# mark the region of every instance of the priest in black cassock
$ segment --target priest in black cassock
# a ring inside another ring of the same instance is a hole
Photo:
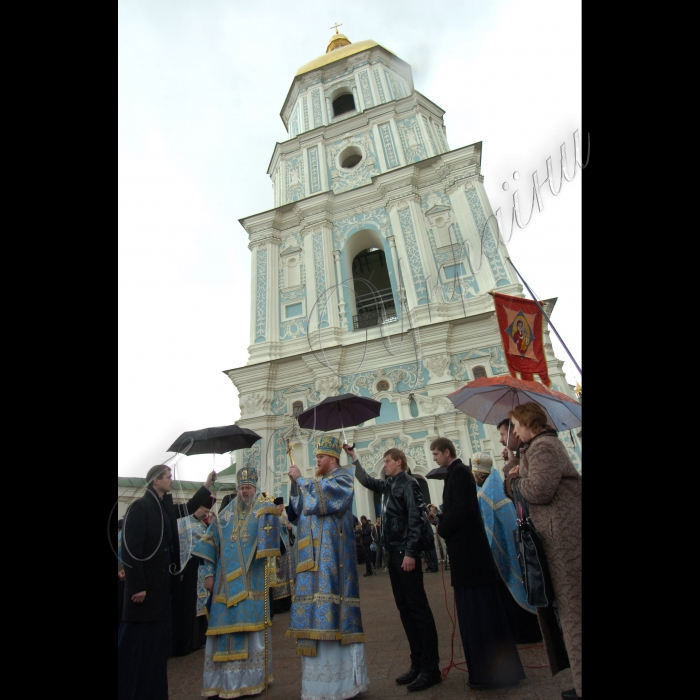
[[[439,517],[438,533],[446,542],[451,568],[451,582],[454,589],[459,625],[469,677],[468,685],[475,689],[512,685],[523,679],[525,675],[498,588],[499,573],[496,567],[484,527],[477,497],[476,484],[471,471],[456,455],[455,445],[448,438],[436,438],[430,446],[435,463],[448,470],[444,488],[442,513]]]
[[[209,489],[217,477],[212,470],[204,485],[186,504],[174,505],[171,493],[173,480],[170,467],[161,464],[150,468],[146,478],[148,484],[145,494],[131,504],[125,515],[122,530],[121,556],[126,576],[123,609],[123,620],[118,632],[118,700],[168,700],[167,661],[170,644],[170,602],[171,577],[180,575],[180,560],[177,521],[178,517],[194,513],[210,495]]]

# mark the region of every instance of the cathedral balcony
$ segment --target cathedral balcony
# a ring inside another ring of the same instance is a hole
[[[391,288],[380,290],[363,295],[356,295],[357,314],[353,316],[353,329],[355,330],[372,327],[397,320],[395,304]]]

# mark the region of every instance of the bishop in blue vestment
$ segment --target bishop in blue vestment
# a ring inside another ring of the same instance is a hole
[[[237,473],[237,496],[223,509],[193,550],[193,554],[202,558],[206,587],[213,592],[206,642],[202,696],[217,696],[224,699],[261,693],[272,679],[272,658],[269,629],[271,624],[268,589],[274,583],[275,557],[280,555],[279,514],[271,499],[263,495],[256,496],[258,473],[254,468],[246,466]]]

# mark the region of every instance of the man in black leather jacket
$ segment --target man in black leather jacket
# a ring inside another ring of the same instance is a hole
[[[438,637],[435,623],[423,585],[423,574],[420,559],[421,541],[427,525],[424,515],[425,508],[420,488],[416,480],[406,472],[407,464],[405,453],[397,449],[389,449],[384,456],[384,466],[387,480],[376,479],[368,475],[361,465],[354,450],[345,443],[344,448],[355,466],[355,477],[365,487],[381,494],[382,544],[387,551],[390,579],[395,600],[410,646],[411,668],[395,680],[399,685],[407,684],[409,691],[424,690],[440,682],[442,677],[439,668]]]

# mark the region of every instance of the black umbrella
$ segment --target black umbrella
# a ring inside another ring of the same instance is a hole
[[[251,447],[261,436],[249,429],[244,428],[234,425],[213,427],[192,431],[187,431],[180,435],[167,451],[172,452],[179,452],[190,455],[205,454],[222,454],[239,449]]]
[[[448,467],[439,467],[432,470],[426,474],[426,478],[446,480],[448,473]]]
[[[448,473],[448,467],[437,467],[426,474],[426,478],[446,480]],[[471,463],[471,457],[467,466],[470,471],[472,470]]]
[[[343,430],[343,437],[346,443],[344,428],[355,426],[380,415],[381,403],[373,399],[348,393],[341,395],[328,397],[316,405],[305,410],[298,415],[298,423],[300,427],[324,432],[337,429]]]

